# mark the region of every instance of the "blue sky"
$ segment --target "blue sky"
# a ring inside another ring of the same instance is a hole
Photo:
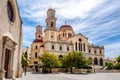
[[[40,24],[45,30],[45,26],[46,12],[48,8],[53,8],[56,10],[57,24],[57,28],[64,24],[65,21],[67,21],[67,24],[71,25],[76,33],[81,33],[90,39],[89,40],[89,41],[92,45],[92,43],[96,45],[100,45],[105,47],[105,54],[106,58],[108,57],[113,58],[119,55],[120,55],[120,4],[120,0],[28,0],[17,0],[20,12],[23,22],[23,47],[28,46],[30,47],[32,42],[34,39],[35,29],[38,24]]]

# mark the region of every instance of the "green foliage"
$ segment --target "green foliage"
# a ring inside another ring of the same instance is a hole
[[[112,67],[115,69],[120,69],[120,54],[116,59],[116,61],[119,62]]]
[[[71,70],[72,73],[72,67],[82,68],[86,65],[88,64],[87,61],[87,60],[83,55],[81,52],[77,52],[73,51],[74,52],[71,52],[67,54],[64,55],[62,59],[62,64],[64,68],[70,68]]]
[[[120,54],[116,59],[117,62],[120,63]]]
[[[87,61],[88,65],[91,65],[92,63],[92,58],[88,58]]]
[[[111,62],[107,62],[106,61],[105,66],[107,66],[108,71],[109,70],[113,68],[113,64]]]
[[[23,52],[22,57],[22,59],[21,64],[22,62],[22,67],[27,66],[28,66],[28,62],[27,57],[26,58]]]
[[[59,67],[61,64],[57,55],[50,53],[46,51],[44,51],[42,55],[39,57],[42,62],[42,66],[48,68],[52,68]]]
[[[120,64],[117,64],[112,67],[115,69],[119,69],[120,71]]]
[[[87,59],[83,56],[82,52],[71,52],[72,56],[71,54],[72,57],[72,61],[74,65],[74,67],[81,68],[83,68],[86,64],[87,66]]]
[[[87,73],[91,73],[93,71],[91,69],[87,69]]]

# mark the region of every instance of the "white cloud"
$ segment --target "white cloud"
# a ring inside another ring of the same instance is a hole
[[[119,44],[120,43],[115,43],[115,41],[109,40],[108,39],[116,36],[120,36],[120,28],[119,30],[120,23],[119,25],[120,17],[120,13],[119,15],[120,9],[119,0],[81,0],[54,0],[54,3],[53,0],[18,0],[20,10],[22,18],[25,18],[32,22],[39,23],[41,23],[43,27],[44,25],[45,27],[46,12],[47,10],[51,5],[52,2],[52,7],[56,9],[57,25],[57,27],[60,27],[63,23],[64,25],[64,21],[68,20],[68,24],[69,24],[72,26],[76,33],[82,32],[85,36],[89,37],[89,41],[93,43],[100,44],[98,43],[103,42],[104,45],[105,43],[105,47],[107,56],[111,56],[108,54],[113,52],[112,51],[107,49],[110,49],[115,48],[115,53],[116,53],[120,52],[117,50],[120,49],[120,47],[117,44]],[[32,41],[33,39],[34,41],[35,26],[37,25],[32,26],[28,26],[32,24],[30,22],[29,25],[24,25],[23,23],[24,38],[23,42],[24,41],[23,45],[30,45]],[[103,41],[107,41],[108,40],[109,42],[112,41],[111,43],[107,44]],[[117,47],[115,47],[116,45],[117,45]],[[113,46],[111,47],[108,46]]]
[[[113,58],[118,56],[119,54],[120,56],[120,42],[116,42],[116,43],[109,44],[105,46],[105,52],[107,56],[105,57],[109,56]]]
[[[82,18],[86,17],[88,15],[87,12],[88,12],[97,5],[101,3],[102,1],[103,3],[103,0],[97,1],[99,0],[69,0],[71,1],[67,0],[69,1],[56,1],[53,3],[53,7],[56,9],[57,15],[64,16],[62,17],[69,18],[73,18],[77,16],[81,17]],[[52,1],[44,0],[45,1],[38,0],[34,1],[32,0],[28,1],[24,0],[18,0],[18,3],[19,1],[21,7],[23,7],[21,10],[22,16],[27,18],[36,22],[40,22],[37,20],[41,20],[42,22],[43,18],[45,21],[46,11],[49,7],[50,6]]]

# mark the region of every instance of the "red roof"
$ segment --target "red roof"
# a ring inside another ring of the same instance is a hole
[[[41,39],[36,39],[32,42],[34,43],[41,42],[42,44],[43,40]]]

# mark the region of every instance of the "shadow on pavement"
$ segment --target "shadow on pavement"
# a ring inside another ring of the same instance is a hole
[[[60,74],[58,73],[48,73],[36,72],[32,72],[32,74]]]

